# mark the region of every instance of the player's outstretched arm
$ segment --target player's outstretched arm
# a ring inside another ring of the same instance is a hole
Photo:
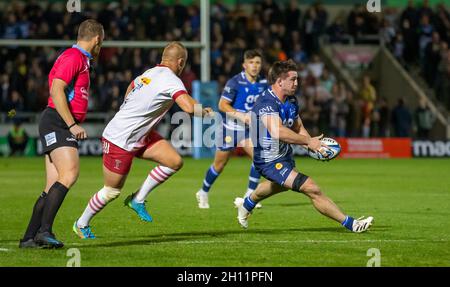
[[[188,94],[183,94],[179,96],[178,96],[175,101],[180,108],[185,112],[195,116],[212,116],[214,113],[212,109],[207,107],[208,108],[203,108],[202,111],[201,115],[195,113],[196,111],[195,106],[200,104]]]
[[[242,122],[248,124],[250,123],[250,115],[247,113],[238,112],[237,110],[232,107],[231,102],[223,98],[220,98],[218,106],[220,111],[226,113],[227,115],[237,119]]]
[[[76,139],[83,139],[87,138],[87,134],[85,130],[80,126],[76,122],[70,111],[65,93],[65,89],[67,85],[65,81],[58,79],[53,79],[50,95],[52,98],[53,102],[58,113],[64,121],[69,128],[70,132],[74,135]]]

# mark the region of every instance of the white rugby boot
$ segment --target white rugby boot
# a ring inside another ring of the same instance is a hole
[[[356,233],[361,233],[368,230],[371,225],[372,225],[374,218],[371,216],[370,216],[366,218],[362,217],[359,218],[354,220],[353,223],[352,227],[352,231]]]
[[[208,193],[205,192],[201,190],[199,190],[196,194],[196,198],[198,203],[198,207],[201,209],[208,209],[210,208],[208,200]]]
[[[237,218],[240,225],[245,229],[249,228],[248,227],[248,217],[250,216],[251,212],[248,211],[244,206],[244,199],[239,197],[237,197],[236,199],[235,197],[234,204],[235,206],[238,210],[238,214]]]

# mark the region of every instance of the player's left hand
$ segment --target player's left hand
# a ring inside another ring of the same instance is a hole
[[[208,107],[204,108],[202,111],[202,115],[205,117],[210,117],[214,116],[214,110],[212,108]]]

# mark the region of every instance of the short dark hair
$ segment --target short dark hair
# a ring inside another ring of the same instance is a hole
[[[259,58],[263,59],[262,54],[259,50],[253,49],[251,50],[246,50],[244,53],[244,61],[248,59],[252,59],[256,57],[261,57]]]
[[[284,78],[286,77],[288,72],[293,71],[297,71],[297,64],[291,59],[290,59],[286,61],[278,61],[274,63],[273,64],[269,70],[268,75],[268,80],[271,85],[275,83],[276,82],[278,78]]]
[[[101,36],[104,32],[102,24],[93,19],[89,19],[84,21],[80,24],[80,25],[78,29],[78,34],[77,39],[80,40],[84,40],[88,41],[97,36],[97,35]]]

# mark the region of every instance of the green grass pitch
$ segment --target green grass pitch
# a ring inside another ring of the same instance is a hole
[[[148,198],[148,208],[154,219],[153,223],[140,222],[136,215],[123,206],[124,197],[138,188],[154,164],[136,159],[121,197],[107,206],[92,222],[93,230],[99,239],[88,241],[78,239],[71,230],[73,222],[83,211],[90,197],[102,187],[101,158],[81,158],[81,170],[79,179],[68,195],[55,221],[54,231],[66,246],[60,250],[19,250],[18,243],[28,222],[34,202],[44,187],[44,158],[1,158],[0,166],[0,266],[65,266],[71,257],[67,255],[69,248],[78,248],[81,256],[81,266],[366,266],[372,255],[367,251],[374,247],[380,251],[381,266],[450,266],[450,160],[422,159],[398,160],[346,160],[340,159],[325,163],[303,158],[297,158],[297,167],[316,181],[325,193],[335,201],[346,213],[356,217],[363,215],[375,216],[375,223],[367,233],[354,234],[347,231],[337,223],[318,214],[305,196],[291,191],[276,195],[262,202],[263,208],[255,211],[250,218],[248,231],[241,229],[236,220],[237,213],[233,206],[233,199],[243,194],[246,189],[250,161],[244,158],[233,158],[210,192],[210,210],[197,209],[195,193],[200,188],[204,174],[211,161],[186,159],[183,169],[164,184],[153,191]]]

